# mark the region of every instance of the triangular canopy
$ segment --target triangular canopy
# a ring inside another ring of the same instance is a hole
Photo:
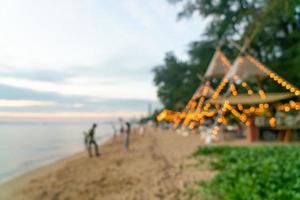
[[[228,80],[234,80],[238,79],[244,81],[256,81],[260,79],[265,78],[267,75],[257,66],[252,62],[249,59],[249,57],[243,56],[238,56],[233,65],[224,78]]]
[[[226,57],[221,50],[217,49],[212,59],[204,76],[208,78],[211,77],[224,77],[224,76],[229,70],[231,66],[231,64],[227,58]]]

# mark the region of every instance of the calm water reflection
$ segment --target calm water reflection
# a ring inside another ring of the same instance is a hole
[[[82,124],[68,123],[61,124],[57,123],[29,123],[17,124],[10,123],[6,124],[0,124],[0,183],[24,172],[55,161],[67,156],[84,150],[83,141],[83,136],[82,132],[89,129],[90,125],[86,123]],[[96,134],[99,142],[111,134],[111,129],[109,124],[100,124]]]

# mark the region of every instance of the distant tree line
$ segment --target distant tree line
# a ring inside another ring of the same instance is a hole
[[[166,54],[163,64],[154,68],[154,82],[158,89],[158,96],[160,100],[166,108],[176,110],[182,110],[194,92],[201,82],[197,75],[205,72],[211,58],[217,46],[223,41],[222,49],[225,54],[232,62],[239,53],[238,49],[228,44],[228,41],[234,41],[242,46],[248,37],[252,39],[249,50],[251,54],[280,75],[300,88],[300,0],[169,0],[170,3],[174,3],[182,5],[182,10],[178,15],[178,19],[187,18],[197,14],[210,20],[200,41],[190,42],[188,52],[189,57],[188,61],[183,61],[179,59],[171,52]],[[269,85],[266,91],[272,91],[280,89],[270,80],[266,80],[265,84]]]

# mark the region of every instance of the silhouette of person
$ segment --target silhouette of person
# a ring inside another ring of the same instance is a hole
[[[97,126],[98,125],[94,123],[88,134],[88,152],[90,157],[92,157],[92,145],[94,145],[94,149],[95,149],[96,156],[100,156],[99,149],[98,151],[98,146],[95,139],[95,130]]]
[[[129,122],[126,122],[126,128],[124,140],[124,146],[127,151],[129,149],[129,145],[130,141],[128,140],[130,140],[131,126]]]

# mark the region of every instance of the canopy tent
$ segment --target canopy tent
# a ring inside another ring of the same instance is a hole
[[[213,56],[212,60],[211,60],[204,77],[208,78],[217,77],[222,78],[228,72],[231,67],[231,63],[229,61],[220,49],[217,49]]]
[[[249,56],[239,56],[235,61],[232,67],[225,76],[224,79],[229,80],[233,80],[252,81],[256,81],[264,78],[268,76],[254,64],[249,60]]]
[[[267,93],[265,98],[262,99],[258,94],[254,94],[250,96],[249,96],[245,94],[240,94],[236,96],[221,96],[216,99],[212,99],[208,100],[209,103],[214,104],[222,104],[226,101],[231,105],[236,105],[240,104],[247,105],[252,105],[264,103],[271,103],[287,99],[290,99],[294,97],[295,95],[291,93]]]
[[[210,80],[211,78],[215,78],[224,77],[224,76],[229,70],[231,66],[231,64],[220,49],[217,49],[214,54],[205,74],[202,83],[197,89],[187,104],[185,108],[182,112],[184,115],[184,117],[176,120],[175,123],[174,127],[176,127],[180,124],[183,119],[184,121],[183,125],[187,125],[190,121],[192,116],[194,116],[201,112],[202,107],[204,102],[205,101],[212,96],[215,92],[213,88],[212,88],[210,84]]]
[[[209,79],[215,77],[224,77],[225,74],[227,74],[231,66],[230,62],[228,60],[220,49],[217,49],[214,54],[212,60],[211,60],[204,77],[206,80],[197,89],[188,103],[184,111],[189,112],[191,111],[191,103],[192,105],[195,100],[202,98],[201,97],[209,98],[215,93],[214,89],[210,86],[210,82]]]
[[[261,98],[265,98],[265,94],[259,82],[262,78],[270,78],[289,91],[297,96],[300,96],[300,91],[295,87],[279,76],[274,72],[265,66],[260,62],[249,54],[238,56],[233,65],[233,66],[224,77],[222,81],[216,89],[214,94],[212,96],[213,99],[217,99],[220,94],[229,81],[229,88],[233,95],[237,97],[238,93],[235,88],[234,81],[238,80],[242,82],[242,87],[248,90],[248,95],[250,96],[254,94],[253,90],[252,90],[247,83],[249,81],[257,81],[259,88],[258,92]]]
[[[300,96],[300,90],[279,76],[249,54],[244,54],[237,57],[232,67],[230,63],[220,49],[217,49],[212,59],[204,76],[205,80],[197,89],[185,108],[183,112],[176,113],[175,121],[175,128],[184,119],[183,126],[187,126],[193,120],[197,123],[204,120],[207,115],[214,116],[217,112],[209,112],[211,105],[215,105],[215,107],[218,111],[216,122],[220,122],[226,112],[230,111],[235,116],[248,125],[250,124],[246,114],[248,109],[244,109],[242,105],[256,105],[260,104],[259,107],[264,104],[266,110],[268,107],[268,103],[271,103],[287,99],[290,99],[296,96]],[[260,80],[266,78],[270,78],[287,90],[290,92],[288,93],[270,93],[265,94],[259,82]],[[223,77],[222,81],[215,90],[210,86],[210,80],[214,77]],[[241,81],[241,86],[248,90],[247,94],[238,94],[237,88],[235,86],[237,80]],[[257,82],[259,90],[257,95],[254,92],[247,83],[248,81]],[[232,94],[228,93],[220,97],[220,95],[226,85]],[[213,134],[217,132],[214,127]]]
[[[220,49],[218,48],[215,52],[204,76],[205,81],[198,88],[188,103],[184,111],[186,113],[186,117],[184,118],[183,127],[184,127],[190,123],[190,121],[194,118],[191,116],[197,116],[202,110],[203,105],[205,101],[209,98],[215,93],[214,89],[209,85],[211,85],[210,80],[212,78],[221,78],[225,76],[228,72],[231,67],[231,63],[229,61]],[[180,120],[179,119],[175,125],[175,128],[182,121]],[[205,111],[207,112],[207,108]]]
[[[245,54],[238,57],[235,61],[233,66],[222,80],[221,84],[217,87],[215,92],[210,100],[208,100],[207,107],[209,108],[211,104],[218,105],[222,105],[222,109],[219,110],[212,133],[213,135],[218,133],[218,128],[217,123],[225,123],[224,117],[225,113],[229,111],[237,118],[248,126],[251,126],[251,120],[248,119],[247,113],[254,113],[259,115],[269,108],[268,103],[272,103],[286,99],[289,99],[296,96],[300,96],[300,91],[295,87],[291,84],[279,76],[274,72],[265,66],[249,54]],[[290,92],[288,93],[265,93],[260,85],[259,81],[265,78],[270,78],[287,90]],[[241,85],[248,90],[248,94],[239,95],[235,87],[235,80],[239,80],[243,83]],[[253,90],[249,87],[247,83],[249,81],[257,81],[259,88],[258,94],[254,94]],[[219,97],[221,92],[227,84],[229,82],[228,90],[226,91],[231,91],[232,95],[226,94],[226,95]],[[273,117],[271,117],[270,122],[270,126],[276,126],[276,119]],[[249,110],[244,109],[243,105],[252,105]],[[257,105],[258,103],[259,105],[257,110],[253,105]],[[269,115],[272,116],[272,111],[270,111]]]

